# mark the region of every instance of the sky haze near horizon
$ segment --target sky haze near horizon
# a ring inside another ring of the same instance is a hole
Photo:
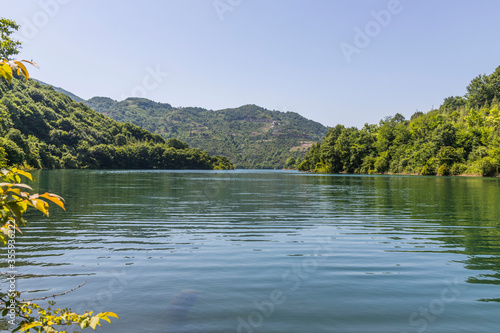
[[[16,37],[24,43],[19,58],[34,59],[41,69],[29,68],[33,77],[71,92],[85,99],[97,96],[107,96],[119,101],[132,96],[143,97],[175,106],[195,106],[215,110],[253,104],[272,110],[293,111],[328,126],[342,125],[362,127],[364,123],[377,123],[384,117],[400,113],[408,119],[416,111],[428,111],[439,106],[447,96],[465,95],[468,83],[479,74],[491,74],[500,64],[499,21],[500,1],[430,0],[187,0],[143,1],[117,0],[3,0],[1,17],[13,19],[22,26]]]

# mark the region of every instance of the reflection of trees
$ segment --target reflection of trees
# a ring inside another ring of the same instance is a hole
[[[498,202],[500,191],[497,179],[476,179],[443,179],[444,186],[440,186],[434,200],[442,199],[438,203],[440,212],[443,217],[440,223],[448,228],[442,229],[446,233],[445,237],[435,238],[449,246],[462,248],[462,254],[469,256],[463,262],[465,268],[475,271],[485,271],[490,273],[482,273],[469,277],[467,283],[491,284],[500,285],[500,208]]]
[[[472,271],[483,271],[468,278],[467,283],[476,283],[500,285],[500,206],[498,202],[500,192],[499,179],[476,178],[396,177],[372,176],[351,177],[347,176],[329,177],[317,177],[331,189],[323,194],[330,196],[331,208],[341,216],[355,215],[360,221],[370,221],[374,227],[383,227],[386,233],[402,232],[407,234],[410,230],[415,233],[429,232],[438,236],[434,237],[425,236],[428,240],[438,242],[441,252],[458,253],[468,257],[463,261],[464,267]],[[435,246],[431,249],[419,249],[420,252],[435,252]]]

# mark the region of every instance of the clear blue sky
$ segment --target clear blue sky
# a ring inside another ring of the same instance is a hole
[[[293,111],[329,126],[339,124],[362,127],[364,123],[377,123],[381,118],[398,112],[409,118],[416,110],[427,111],[440,105],[445,97],[465,94],[468,83],[478,74],[491,74],[500,64],[500,1],[496,0],[399,0],[140,0],[3,0],[1,16],[16,20],[23,27],[17,37],[25,42],[20,58],[35,59],[41,69],[30,69],[33,77],[68,90],[86,99],[96,96],[107,96],[118,100],[135,95],[178,106],[198,106],[214,110],[251,104],[282,111]]]

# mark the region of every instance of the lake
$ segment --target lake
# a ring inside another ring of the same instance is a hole
[[[57,305],[75,310],[114,311],[121,317],[102,324],[102,332],[349,332],[355,333],[464,332],[500,332],[500,179],[486,178],[324,175],[282,171],[112,171],[56,170],[35,172],[34,191],[58,193],[66,199],[66,213],[54,205],[49,219],[32,212],[28,217],[29,225],[17,240],[18,289],[32,298],[65,292],[87,281],[87,285],[56,299]],[[1,271],[6,271],[6,253],[2,249]],[[7,286],[3,275],[2,290]]]

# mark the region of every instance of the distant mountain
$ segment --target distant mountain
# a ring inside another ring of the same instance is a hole
[[[205,150],[212,154],[226,156],[240,168],[283,168],[288,160],[301,159],[312,144],[320,140],[327,133],[327,128],[319,123],[309,120],[294,112],[287,112],[271,111],[255,105],[247,105],[236,108],[215,111],[194,107],[185,107],[177,108],[165,103],[160,103],[140,98],[129,98],[123,101],[119,102],[106,97],[95,97],[83,103],[95,110],[120,122],[129,122],[167,138],[175,137],[186,142],[191,146]]]
[[[56,91],[59,92],[68,96],[75,101],[79,103],[86,101],[82,98],[81,98],[74,94],[62,88],[53,86],[49,84],[39,80],[35,79],[32,78],[32,80],[37,82],[43,85],[50,86]]]
[[[28,168],[79,168],[112,169],[230,169],[234,167],[224,156],[210,156],[207,152],[194,148],[189,148],[187,144],[173,138],[168,140],[130,123],[120,123],[103,115],[59,92],[51,86],[34,81],[14,78],[10,84],[0,77],[0,167],[19,165]]]

